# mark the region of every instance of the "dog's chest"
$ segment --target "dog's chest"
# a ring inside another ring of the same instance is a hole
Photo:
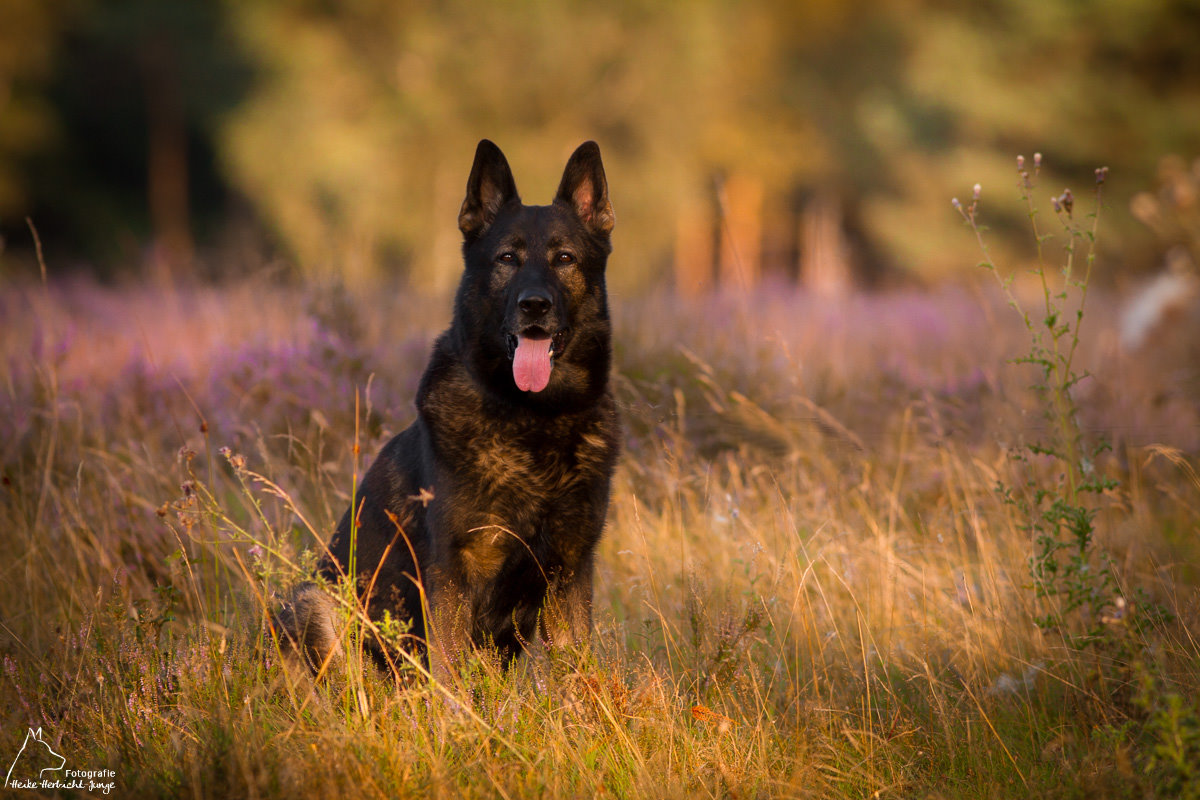
[[[464,431],[456,431],[451,440],[456,444],[445,453],[447,463],[443,465],[453,476],[456,489],[471,496],[479,506],[503,509],[542,507],[571,492],[606,478],[615,450],[611,433],[599,418],[585,421],[548,420],[539,422],[490,420],[478,418]]]
[[[495,430],[484,428],[474,437],[469,459],[471,472],[484,496],[507,496],[552,497],[580,484],[600,477],[608,451],[607,442],[597,425],[587,425],[575,430],[565,425],[559,433],[544,430],[511,428]]]
[[[521,503],[540,507],[545,501],[595,481],[607,481],[615,459],[617,447],[617,417],[612,394],[604,393],[593,407],[577,414],[545,415],[508,407],[490,407],[468,382],[459,378],[438,383],[421,409],[431,436],[438,475],[449,480],[463,501],[485,506]]]
[[[600,416],[587,421],[545,420],[539,425],[517,421],[489,422],[481,415],[468,430],[456,430],[450,439],[456,446],[441,450],[442,470],[453,479],[451,491],[443,496],[448,539],[470,585],[483,586],[505,574],[537,582],[537,575],[559,567],[571,568],[579,551],[591,545],[588,532],[594,528],[580,515],[607,496],[607,484],[616,452],[615,423]]]

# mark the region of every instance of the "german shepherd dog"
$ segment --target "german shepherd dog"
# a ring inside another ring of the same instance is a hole
[[[605,287],[605,271],[614,219],[598,145],[586,141],[570,158],[551,206],[522,205],[509,165],[497,145],[485,139],[478,145],[459,217],[465,265],[450,327],[437,339],[416,396],[417,420],[384,446],[334,533],[317,571],[329,582],[351,579],[370,619],[409,620],[406,650],[426,661],[436,677],[448,678],[467,647],[494,647],[506,665],[537,635],[548,645],[586,645],[590,637],[594,553],[604,525],[619,444],[619,419],[610,386],[611,330]],[[333,601],[317,584],[303,584],[275,619],[286,638],[317,669],[338,653]],[[370,647],[381,666],[394,665],[396,653],[380,640]]]

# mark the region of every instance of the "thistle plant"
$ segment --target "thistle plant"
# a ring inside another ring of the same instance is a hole
[[[1012,361],[1035,366],[1039,377],[1033,386],[1048,427],[1043,437],[1015,448],[1011,456],[1024,467],[1025,478],[1017,487],[999,483],[996,491],[1016,510],[1033,546],[1028,565],[1037,597],[1053,600],[1048,611],[1035,619],[1042,629],[1061,628],[1072,645],[1080,647],[1102,634],[1102,622],[1113,608],[1124,609],[1124,601],[1117,602],[1115,577],[1108,560],[1094,551],[1096,498],[1116,485],[1095,471],[1096,458],[1110,447],[1106,441],[1085,442],[1073,390],[1088,374],[1077,370],[1075,364],[1095,253],[1107,166],[1095,170],[1095,209],[1081,220],[1076,216],[1075,197],[1069,188],[1050,200],[1064,239],[1059,283],[1046,268],[1048,243],[1054,236],[1042,230],[1034,194],[1043,159],[1037,153],[1030,169],[1021,155],[1017,159],[1018,187],[1035,238],[1041,302],[1035,311],[1027,311],[1013,290],[1014,273],[1003,275],[992,258],[979,219],[982,189],[977,183],[969,206],[954,198],[953,205],[976,236],[984,257],[980,265],[995,276],[1002,291],[1030,334],[1030,351]],[[1050,460],[1053,478],[1040,477],[1033,466],[1036,460]],[[1071,622],[1078,610],[1086,622],[1081,636]]]

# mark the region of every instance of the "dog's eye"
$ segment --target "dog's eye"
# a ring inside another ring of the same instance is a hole
[[[575,263],[575,256],[569,252],[565,251],[558,253],[555,259],[558,265],[567,265]]]
[[[516,262],[516,254],[510,251],[502,252],[497,258],[497,261],[506,264],[511,264]]]

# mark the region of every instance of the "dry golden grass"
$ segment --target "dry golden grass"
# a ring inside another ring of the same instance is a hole
[[[1124,597],[1140,588],[1176,618],[1164,621],[1130,606],[1098,645],[1080,650],[1032,623],[1047,605],[1030,590],[1028,536],[994,487],[1020,483],[1008,450],[1038,437],[1041,422],[1023,369],[1006,362],[1026,348],[1025,331],[990,294],[961,290],[816,301],[787,289],[685,302],[668,294],[615,299],[618,391],[628,432],[597,576],[594,653],[574,659],[533,658],[502,674],[481,658],[454,688],[418,680],[403,692],[352,659],[320,686],[288,674],[261,633],[264,607],[301,574],[305,551],[326,538],[368,459],[411,419],[414,385],[449,304],[399,293],[364,296],[283,286],[266,278],[177,292],[82,285],[9,286],[0,297],[6,371],[0,394],[2,689],[1,757],[13,758],[28,727],[42,727],[73,770],[113,770],[116,796],[885,797],[1142,797],[1188,785],[1166,755],[1151,763],[1169,728],[1199,737],[1194,699],[1200,691],[1197,643],[1200,407],[1168,353],[1123,355],[1115,344],[1113,304],[1099,297],[1085,325],[1084,364],[1095,375],[1078,390],[1086,430],[1112,437],[1115,451],[1097,467],[1120,485],[1099,501],[1100,545],[1113,557]]]

